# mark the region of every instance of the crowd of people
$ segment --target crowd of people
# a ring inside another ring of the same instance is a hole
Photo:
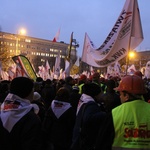
[[[74,79],[70,76],[60,80],[54,79],[53,80],[47,79],[45,82],[41,77],[37,77],[36,81],[25,77],[17,77],[10,81],[0,81],[0,88],[0,149],[3,150],[125,150],[129,149],[140,150],[150,150],[150,95],[149,80],[143,78],[141,72],[137,72],[133,75],[127,75],[121,78],[117,77],[111,77],[108,79],[102,78],[98,72],[95,72],[89,79],[87,76],[82,74],[78,79]]]

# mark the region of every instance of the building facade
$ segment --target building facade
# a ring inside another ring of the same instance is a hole
[[[49,40],[32,37],[16,34],[9,33],[5,32],[0,32],[0,38],[1,52],[5,52],[4,51],[7,47],[7,51],[9,52],[9,56],[10,58],[16,55],[21,55],[19,54],[26,56],[35,69],[36,72],[38,72],[38,67],[43,65],[44,67],[47,59],[52,69],[55,64],[56,56],[60,53],[61,62],[60,64],[60,68],[64,69],[65,67],[65,59],[68,56],[70,48],[70,42],[69,44],[62,42],[53,42]],[[75,44],[72,44],[71,48],[70,59],[73,64],[76,60],[77,56],[77,52],[76,48],[79,46]]]

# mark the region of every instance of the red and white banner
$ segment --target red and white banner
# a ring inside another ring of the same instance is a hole
[[[103,43],[98,49],[95,49],[93,43],[88,36],[86,32],[85,37],[83,50],[82,57],[82,61],[92,66],[99,67],[105,67],[115,63],[115,62],[120,60],[125,57],[130,49],[134,49],[141,43],[143,39],[143,35],[139,11],[138,4],[137,0],[126,0],[125,4],[120,15],[111,31],[104,42]]]

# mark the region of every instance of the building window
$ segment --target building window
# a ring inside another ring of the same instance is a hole
[[[25,42],[31,43],[31,40],[29,39],[25,39]]]

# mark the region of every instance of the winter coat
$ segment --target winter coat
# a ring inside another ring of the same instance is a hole
[[[71,150],[89,150],[93,148],[94,146],[97,135],[97,133],[102,122],[105,117],[106,113],[101,111],[101,109],[91,96],[85,95],[87,94],[82,94],[81,98],[80,99],[78,107],[77,112],[76,122],[74,127],[73,138],[72,143]]]
[[[53,145],[54,149],[55,150],[59,150],[57,149],[64,150],[69,150],[71,143],[72,136],[74,124],[75,122],[75,113],[72,107],[69,102],[64,102],[56,100],[53,100],[51,105],[47,112],[43,122],[43,129],[45,132],[46,136],[46,140]]]
[[[31,104],[28,100],[22,99],[17,96],[9,93],[5,100],[2,104],[1,106],[0,121],[0,149],[3,150],[8,150],[6,149],[13,150],[42,150],[42,140],[41,123],[39,118],[35,113],[38,107],[35,105]]]

